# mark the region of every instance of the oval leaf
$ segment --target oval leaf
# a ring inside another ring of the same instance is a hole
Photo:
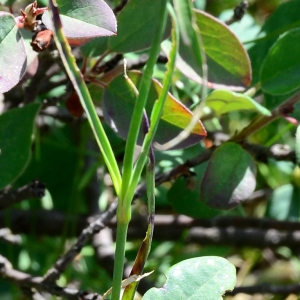
[[[208,70],[208,86],[215,89],[225,87],[228,89],[239,91],[250,85],[251,81],[251,70],[250,61],[247,53],[242,44],[238,39],[231,31],[228,26],[212,16],[202,11],[195,10],[197,27],[199,27],[207,60]],[[189,47],[182,42],[180,44],[179,54],[176,61],[176,66],[184,75],[198,83],[202,84],[203,82],[201,75],[202,73],[202,66],[198,64],[191,52],[195,51],[193,45]],[[163,46],[163,50],[168,57],[169,47],[166,42]]]
[[[18,177],[22,172],[26,166],[29,160],[31,151],[31,143],[33,131],[34,120],[40,106],[39,104],[33,103],[20,108],[12,109],[1,115],[0,116],[0,142],[1,140],[0,149],[0,164],[1,168],[0,177],[0,189],[2,189]]]
[[[121,136],[126,139],[128,133],[129,127],[133,112],[134,105],[136,98],[135,94],[123,75],[120,75],[110,82],[103,96],[103,111],[105,119],[116,132]],[[170,94],[168,94],[160,121],[154,140],[160,144],[163,144],[177,136],[189,123],[193,115],[185,106],[178,101]],[[206,134],[206,132],[200,120],[188,138],[178,145],[177,145],[175,149],[187,147],[199,142]],[[149,118],[154,103],[158,98],[158,96],[162,89],[161,84],[157,81],[153,79],[146,106],[146,111]],[[139,86],[139,82],[141,78],[141,72],[129,72],[129,76],[135,85],[135,86]],[[137,144],[141,145],[143,143],[144,136],[141,130]]]
[[[234,266],[225,259],[220,257],[206,256],[207,257],[192,258],[181,262],[171,267],[166,273],[166,282],[162,288],[153,288],[146,292],[142,299],[145,300],[178,300],[176,299],[203,300],[219,300],[223,299],[222,296],[225,292],[234,288],[236,277],[236,271]]]
[[[271,112],[251,98],[243,94],[233,92],[226,90],[214,90],[206,99],[205,105],[213,109],[217,115],[224,114],[232,111],[243,110],[249,110],[258,112],[265,115],[270,116]]]
[[[0,12],[0,93],[6,92],[16,85],[20,81],[24,74],[26,70],[27,64],[27,59],[25,47],[23,39],[16,25],[15,21],[14,16],[8,13],[4,12]]]
[[[159,0],[131,0],[120,13],[117,18],[118,24],[118,35],[109,39],[108,46],[109,50],[121,53],[133,52],[145,49],[150,47],[154,36],[157,31],[157,24],[159,24],[159,12],[162,7],[166,5],[165,1]],[[170,27],[166,32],[168,37],[170,34]]]
[[[81,45],[96,37],[103,36],[108,36],[115,35],[117,30],[116,19],[114,14],[110,7],[102,0],[77,0],[69,1],[57,0],[58,5],[63,26],[64,32],[70,44],[77,45]],[[42,19],[47,28],[52,29],[53,27],[49,12],[44,12]]]
[[[300,191],[298,187],[291,184],[287,184],[279,187],[275,189],[268,203],[266,214],[266,217],[275,219],[283,221],[287,220],[292,221],[300,221],[300,205],[299,201]]]
[[[294,54],[300,52],[300,46],[299,42],[300,36],[300,28],[297,28],[282,35],[275,43],[270,50],[262,66],[260,80],[262,89],[267,93],[275,95],[284,94],[293,91],[300,87],[300,75],[299,71],[300,65],[300,56]],[[276,67],[276,71],[274,71],[274,67]]]
[[[214,153],[210,159],[201,185],[200,194],[200,199],[205,202],[208,206],[219,209],[229,209],[234,207],[249,197],[255,189],[256,183],[256,165],[252,158],[242,147],[235,143],[229,142],[220,146]]]

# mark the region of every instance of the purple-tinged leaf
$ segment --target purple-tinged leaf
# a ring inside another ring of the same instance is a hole
[[[208,206],[219,209],[230,209],[236,206],[249,197],[255,189],[256,185],[256,165],[249,153],[244,150],[240,145],[232,142],[228,142],[220,146],[214,153],[210,159],[201,185],[200,194],[200,199],[205,202]]]
[[[5,12],[0,12],[0,94],[8,91],[16,85],[20,81],[24,74],[26,70],[27,64],[27,60],[26,51],[23,39],[16,25],[15,20],[13,15]]]
[[[133,112],[136,96],[131,87],[125,79],[123,75],[120,75],[112,80],[105,91],[103,97],[103,110],[104,116],[109,125],[121,136],[126,139],[128,134],[129,127]],[[168,94],[156,134],[154,140],[160,144],[164,144],[175,137],[188,125],[191,120],[193,115],[183,104],[178,101],[170,94]],[[173,149],[178,149],[188,147],[200,141],[206,136],[206,132],[201,122],[199,120],[196,126],[188,138],[178,145]],[[146,111],[149,118],[154,102],[157,100],[162,88],[161,84],[153,78],[146,106]],[[138,88],[141,77],[141,72],[129,72],[129,77]],[[144,135],[141,129],[137,144],[141,145],[143,141]]]
[[[58,5],[63,26],[64,32],[70,44],[77,45],[81,45],[89,41],[93,38],[103,36],[108,36],[115,35],[117,31],[117,27],[115,15],[109,6],[102,0],[76,0],[70,1],[56,0]],[[49,12],[44,12],[42,19],[49,30],[53,28]]]

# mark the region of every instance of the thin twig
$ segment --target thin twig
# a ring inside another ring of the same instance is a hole
[[[34,181],[24,186],[23,186],[16,190],[5,190],[1,192],[0,193],[0,210],[11,206],[22,201],[30,198],[34,198],[38,199],[42,198],[45,194],[46,186],[38,180],[34,180]]]

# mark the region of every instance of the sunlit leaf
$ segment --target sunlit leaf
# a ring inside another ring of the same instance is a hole
[[[0,116],[0,164],[1,168],[0,175],[0,189],[1,189],[8,185],[20,175],[26,166],[30,158],[31,152],[31,145],[33,130],[33,126],[35,118],[40,106],[39,104],[33,103],[20,108],[12,109],[1,115]]]
[[[8,13],[4,12],[0,12],[0,93],[7,92],[19,82],[23,76],[26,70],[27,64],[27,60],[26,51],[23,39],[16,25],[15,21],[14,16]]]
[[[229,142],[220,146],[214,153],[210,159],[201,185],[200,194],[200,199],[211,207],[219,209],[229,209],[235,207],[250,196],[253,192],[256,186],[256,166],[251,156],[239,145],[235,143]]]
[[[225,259],[221,257],[207,256],[206,257],[192,258],[181,262],[172,266],[165,274],[167,279],[166,282],[162,288],[152,288],[143,296],[143,300],[177,300],[181,299],[198,300],[223,300],[222,296],[225,292],[234,288],[236,277],[236,271],[234,266]]]
[[[103,108],[104,116],[109,125],[119,133],[122,137],[126,139],[128,134],[129,126],[131,120],[136,97],[132,89],[126,80],[125,80],[123,75],[119,75],[109,84],[103,96]],[[160,144],[163,144],[175,137],[188,125],[192,117],[192,113],[169,93],[164,106],[160,122],[158,127],[156,136],[154,140]],[[177,146],[176,149],[190,146],[200,141],[207,134],[201,122],[199,121],[189,137]],[[149,118],[154,103],[158,98],[158,96],[162,89],[161,84],[157,81],[153,79],[146,106],[146,110]],[[128,75],[138,88],[141,77],[141,72],[130,72]],[[143,140],[144,135],[141,129],[137,144],[141,145]]]
[[[271,112],[267,109],[251,98],[243,94],[238,93],[225,90],[214,90],[206,99],[206,105],[214,110],[217,115],[219,115],[233,111],[242,110],[249,110],[258,112],[265,115],[271,115]]]
[[[80,0],[65,1],[61,0],[56,0],[58,5],[63,26],[64,32],[70,44],[81,45],[96,37],[103,36],[108,36],[115,35],[117,31],[116,17],[110,7],[102,0],[88,0],[84,1]],[[44,12],[42,19],[47,28],[52,29],[53,27],[49,12]]]
[[[212,88],[220,88],[225,87],[232,90],[242,90],[251,83],[251,68],[248,56],[242,44],[226,25],[207,13],[196,10],[196,21],[200,31],[207,59],[208,71],[208,85]],[[191,52],[195,51],[195,47],[193,44],[189,47],[185,46],[181,41],[179,55],[176,62],[177,68],[187,77],[201,84],[203,82],[202,77],[202,66],[198,64]],[[162,47],[164,52],[168,55],[169,51],[169,47],[168,43],[164,43]]]

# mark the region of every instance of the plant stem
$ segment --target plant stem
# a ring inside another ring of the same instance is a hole
[[[116,240],[116,246],[117,244],[115,255],[116,258],[114,264],[114,272],[112,288],[112,294],[111,299],[114,300],[119,300],[120,298],[121,289],[121,285],[123,274],[124,259],[125,253],[125,249],[128,225],[129,223],[122,224],[118,223],[117,227]],[[118,212],[121,208],[122,210],[120,203],[119,202],[118,208]]]

